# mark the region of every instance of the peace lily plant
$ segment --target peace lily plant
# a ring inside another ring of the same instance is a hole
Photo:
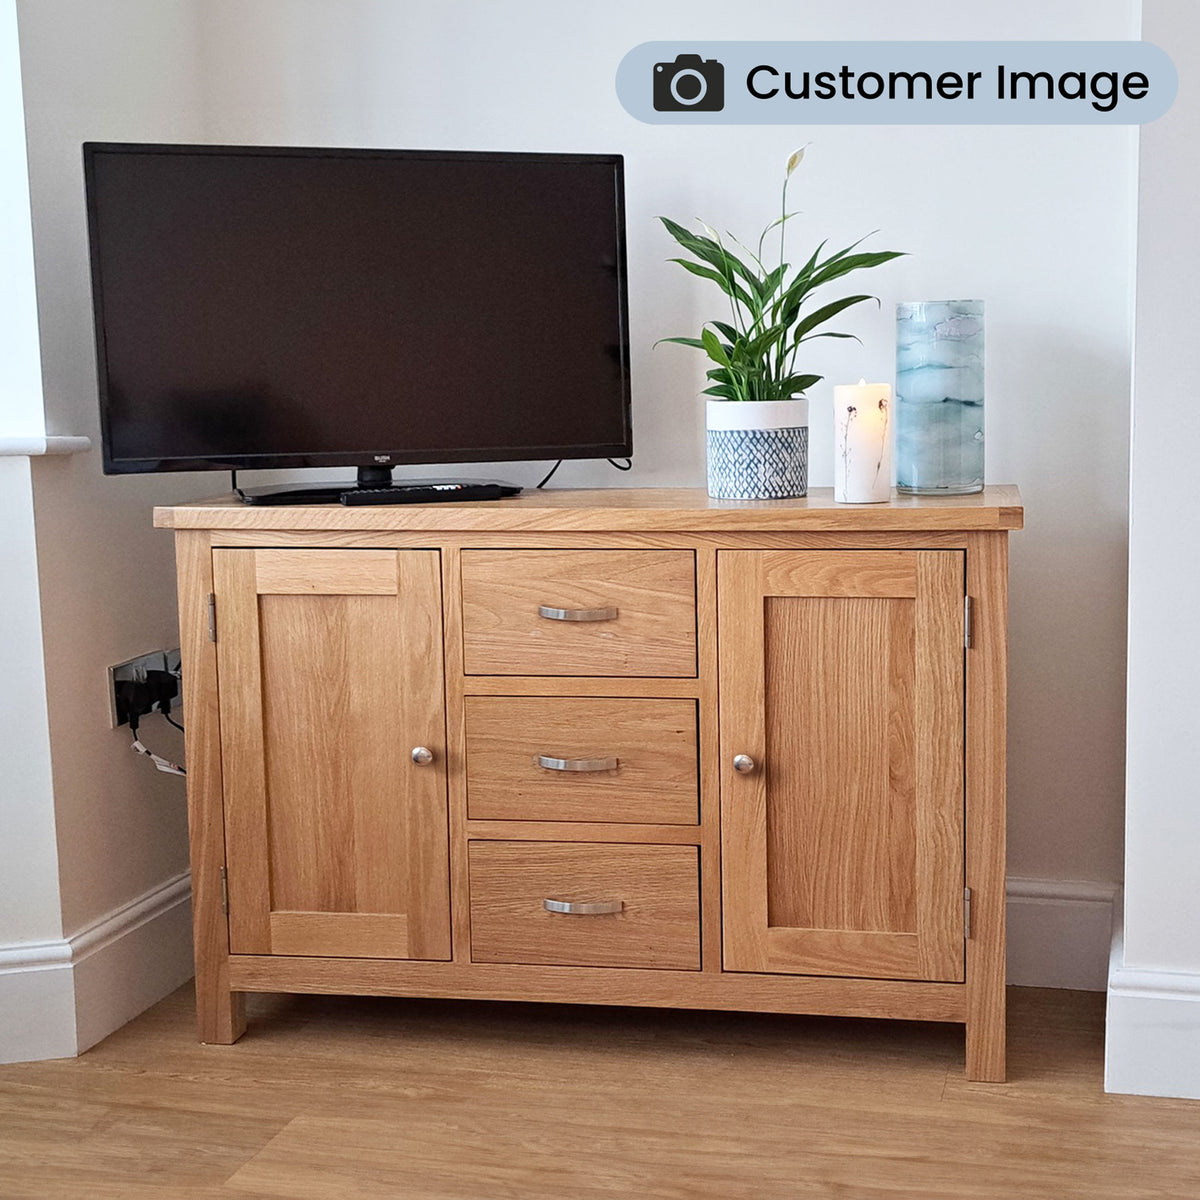
[[[706,406],[709,493],[722,499],[785,499],[807,494],[807,390],[824,377],[797,367],[803,346],[820,338],[848,338],[854,335],[821,328],[849,308],[877,297],[858,293],[815,306],[814,296],[826,285],[856,271],[876,267],[902,255],[894,251],[861,252],[858,248],[863,240],[825,256],[825,241],[795,270],[785,257],[787,223],[798,214],[787,210],[788,183],[805,155],[802,147],[789,157],[782,189],[780,216],[765,227],[753,252],[730,234],[736,253],[711,226],[699,222],[705,233],[693,233],[666,217],[659,218],[670,235],[690,257],[671,259],[690,273],[716,283],[729,301],[730,319],[705,321],[698,337],[671,337],[662,340],[700,349],[713,364],[707,371]],[[769,268],[763,260],[766,241],[776,228],[779,232],[778,262]]]
[[[729,300],[731,321],[706,321],[699,338],[673,337],[661,340],[701,349],[715,365],[706,372],[711,384],[702,394],[733,401],[773,401],[800,396],[824,376],[795,370],[801,346],[819,338],[852,338],[849,334],[818,329],[850,307],[878,297],[863,294],[847,296],[806,312],[805,305],[822,286],[855,271],[876,267],[903,255],[900,251],[854,252],[865,238],[822,259],[824,240],[789,280],[791,265],[785,261],[786,224],[799,214],[787,211],[787,190],[792,175],[804,158],[804,147],[788,158],[782,191],[780,216],[765,227],[753,252],[729,234],[746,258],[734,253],[713,228],[699,221],[708,236],[693,233],[666,217],[658,218],[673,238],[692,258],[670,259],[692,274],[715,282]],[[775,228],[779,230],[779,263],[769,269],[762,260],[766,239]]]

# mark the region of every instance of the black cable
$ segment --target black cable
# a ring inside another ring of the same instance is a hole
[[[162,712],[162,714],[169,724],[170,724],[182,732],[184,731],[184,726],[175,720],[166,712]]]
[[[607,460],[613,467],[621,471],[628,471],[632,469],[632,463],[631,458],[626,457],[624,461],[625,465],[621,465],[620,461],[610,458]]]
[[[562,464],[563,460],[559,459],[541,481],[535,486],[539,489],[543,488],[552,477]]]

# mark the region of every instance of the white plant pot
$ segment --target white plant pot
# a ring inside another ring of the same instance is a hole
[[[765,500],[804,497],[807,489],[808,399],[801,398],[773,401],[736,401],[709,399],[706,406],[708,494],[721,499]]]

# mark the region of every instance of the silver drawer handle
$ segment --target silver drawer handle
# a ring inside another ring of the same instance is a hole
[[[619,760],[616,756],[599,758],[563,759],[540,754],[536,760],[536,765],[544,769],[563,772],[601,772],[619,769]]]
[[[540,605],[538,611],[540,617],[551,620],[573,622],[600,622],[618,619],[618,609],[614,607],[606,607],[586,609],[564,609],[544,605]]]
[[[556,913],[578,915],[592,915],[620,913],[623,909],[623,901],[619,900],[599,902],[572,902],[546,898],[543,902],[544,909],[549,912]]]

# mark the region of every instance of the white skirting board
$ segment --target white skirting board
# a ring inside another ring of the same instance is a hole
[[[0,946],[0,1063],[70,1056],[87,1049],[185,982],[192,974],[190,882],[186,871],[64,940]],[[1106,987],[1116,884],[1010,878],[1007,886],[1009,931],[1008,982],[1016,985],[1103,991]]]
[[[83,1052],[182,984],[192,975],[190,876],[185,871],[65,939],[38,943],[16,943],[0,947],[0,1063],[67,1057]]]
[[[1200,1100],[1200,973],[1149,970],[1125,966],[1122,931],[1118,920],[1114,933],[1108,987],[1105,1051],[1105,1088],[1106,1092]]]

